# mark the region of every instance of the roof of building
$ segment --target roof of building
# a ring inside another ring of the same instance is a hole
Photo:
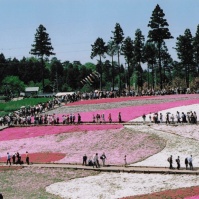
[[[25,90],[25,92],[38,92],[39,91],[39,87],[26,87]]]

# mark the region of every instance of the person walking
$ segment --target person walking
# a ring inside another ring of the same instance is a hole
[[[186,171],[188,168],[188,156],[187,158],[186,156],[185,161]]]
[[[10,156],[9,152],[7,152],[7,160],[6,165],[8,165],[8,162],[11,166],[11,154]]]
[[[177,120],[177,123],[181,123],[180,119],[181,117],[180,118],[180,114],[177,110],[176,116]]]
[[[142,116],[144,124],[146,120],[146,115],[144,114]]]
[[[26,152],[26,162],[28,166],[29,164],[29,155],[27,150]]]
[[[119,112],[118,116],[118,120],[120,124],[122,122],[121,113],[122,112]]]
[[[173,169],[173,162],[172,155],[166,160],[168,161],[170,166],[169,165],[169,169]]]
[[[105,166],[105,162],[106,156],[104,152],[103,153],[100,157],[100,158],[102,161],[103,168]]]
[[[180,157],[178,156],[177,160],[176,158],[177,168],[179,171],[180,167]]]
[[[193,170],[193,162],[192,155],[191,155],[188,160],[190,168],[190,170]]]
[[[169,113],[166,113],[166,124],[170,124],[169,115]]]
[[[163,115],[164,114],[160,113],[160,123],[163,123]]]
[[[108,117],[109,123],[112,123],[112,119],[111,114],[110,112]]]
[[[16,154],[13,154],[12,158],[13,164],[15,164],[16,156]]]
[[[93,169],[96,165],[96,168],[100,167],[98,158],[98,154],[97,152],[94,156],[93,161]]]
[[[83,164],[81,164],[86,166],[87,164],[87,158],[86,153],[83,157]]]
[[[127,162],[126,155],[124,157],[124,166],[126,167],[127,166]]]

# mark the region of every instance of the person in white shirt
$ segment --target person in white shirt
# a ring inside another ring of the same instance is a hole
[[[188,160],[190,168],[190,170],[193,170],[193,162],[192,155],[191,155]]]

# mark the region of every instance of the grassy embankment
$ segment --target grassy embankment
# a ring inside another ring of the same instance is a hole
[[[4,116],[8,114],[18,110],[23,106],[25,106],[25,107],[37,105],[37,104],[46,102],[52,99],[53,98],[26,98],[28,99],[24,99],[16,101],[11,101],[3,103],[0,103],[0,116]]]

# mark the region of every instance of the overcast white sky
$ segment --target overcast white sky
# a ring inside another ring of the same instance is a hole
[[[38,27],[41,23],[46,28],[52,43],[56,57],[62,61],[68,60],[72,62],[77,59],[83,64],[87,62],[92,62],[96,63],[96,59],[90,60],[91,46],[99,36],[106,42],[109,41],[116,23],[120,23],[125,37],[130,36],[133,40],[136,29],[140,28],[146,39],[149,29],[147,26],[155,6],[159,4],[165,14],[165,18],[169,24],[170,33],[175,37],[167,42],[170,53],[175,60],[177,59],[176,52],[171,48],[175,46],[177,36],[184,34],[185,28],[189,28],[194,36],[199,22],[199,1],[195,0],[109,0],[26,0],[0,0],[0,53],[4,54],[6,58],[16,58],[21,59],[23,56],[30,57],[29,53],[34,40],[34,36]],[[123,64],[126,61],[122,60]]]

